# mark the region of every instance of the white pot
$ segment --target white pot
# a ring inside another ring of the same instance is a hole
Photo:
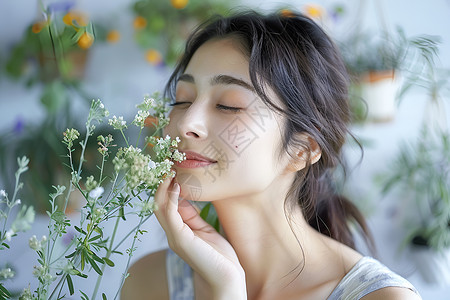
[[[393,120],[396,112],[396,96],[398,88],[398,84],[393,71],[384,71],[386,72],[374,73],[370,73],[370,75],[366,75],[361,81],[361,94],[362,100],[367,104],[367,120],[374,122],[387,122]]]
[[[441,252],[436,251],[429,248],[425,246],[411,246],[411,255],[416,266],[418,271],[426,283],[438,285],[442,286],[446,286],[450,285],[450,249],[446,249]]]

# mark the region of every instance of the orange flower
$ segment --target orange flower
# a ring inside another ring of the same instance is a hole
[[[157,65],[161,63],[162,61],[162,56],[159,51],[158,51],[154,49],[151,49],[146,52],[146,60],[153,65]]]
[[[306,5],[304,10],[305,10],[306,15],[307,15],[312,18],[321,18],[324,14],[324,10],[321,6],[317,5],[309,4],[311,5]]]
[[[144,124],[147,127],[153,127],[158,125],[158,118],[155,117],[150,115],[151,116],[149,116],[145,119]]]
[[[290,17],[294,17],[294,13],[289,9],[282,9],[280,12],[281,16],[284,17],[288,18]]]
[[[189,1],[190,0],[171,0],[171,4],[174,8],[178,9],[182,9],[186,7]]]
[[[111,43],[115,43],[119,41],[120,37],[120,34],[118,30],[112,30],[107,33],[106,40]]]
[[[86,15],[80,12],[74,11],[70,11],[63,17],[63,21],[66,25],[71,26],[76,26],[83,27],[87,26],[88,22],[88,19]]]
[[[138,16],[134,19],[133,23],[133,27],[136,29],[141,29],[145,28],[147,24],[147,20],[143,17],[142,16]]]
[[[78,43],[78,45],[81,49],[85,50],[92,46],[92,45],[94,41],[94,37],[90,34],[86,32],[82,34],[77,43]]]
[[[32,32],[37,34],[37,33],[41,32],[41,31],[47,24],[47,22],[45,21],[40,21],[35,23],[34,23],[31,28]]]

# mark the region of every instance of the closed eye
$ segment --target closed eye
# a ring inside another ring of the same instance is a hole
[[[185,104],[189,104],[192,102],[181,101],[179,102],[174,102],[169,104],[169,106],[173,107],[176,106]]]
[[[216,107],[221,110],[229,111],[234,112],[239,112],[243,109],[242,108],[236,107],[227,106],[219,104],[217,104]]]

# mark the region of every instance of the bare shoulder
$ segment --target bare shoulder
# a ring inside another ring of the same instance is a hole
[[[129,275],[125,282],[121,292],[121,299],[125,300],[129,299],[138,300],[143,299],[150,300],[155,299],[160,300],[169,299],[165,262],[166,250],[162,250],[145,256],[134,263],[129,270]]]
[[[380,299],[389,300],[421,300],[421,297],[411,290],[407,288],[397,287],[387,287],[375,291],[370,293],[367,295],[361,298],[361,300],[376,300]]]

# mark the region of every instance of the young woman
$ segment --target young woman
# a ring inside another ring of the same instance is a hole
[[[122,293],[122,299],[362,299],[421,299],[411,284],[370,257],[364,257],[355,250],[348,221],[356,221],[364,231],[364,220],[352,203],[336,195],[331,180],[333,171],[341,162],[341,148],[348,133],[349,110],[347,100],[347,77],[344,66],[335,46],[319,26],[301,14],[274,14],[263,16],[251,11],[226,18],[215,18],[198,28],[188,40],[185,52],[168,83],[166,92],[174,101],[166,134],[181,137],[180,149],[186,153],[186,160],[176,165],[177,177],[163,181],[154,197],[159,209],[155,213],[166,234],[171,249],[145,256],[131,268]],[[211,201],[218,215],[223,232],[220,234],[204,221],[189,201]]]

